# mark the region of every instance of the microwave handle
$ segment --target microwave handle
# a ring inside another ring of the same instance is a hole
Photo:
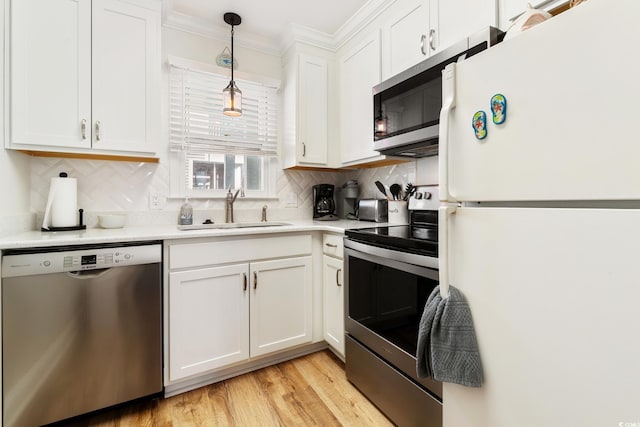
[[[446,66],[442,73],[442,92],[443,100],[439,124],[439,177],[440,199],[443,202],[454,202],[455,198],[450,193],[448,183],[448,175],[449,135],[449,121],[452,110],[455,109],[456,103],[455,83],[456,63],[451,63]]]

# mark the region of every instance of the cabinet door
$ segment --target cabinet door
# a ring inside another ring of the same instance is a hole
[[[312,257],[302,257],[251,263],[250,350],[252,357],[266,354],[312,341]]]
[[[376,30],[371,35],[358,45],[346,53],[340,60],[340,126],[342,163],[351,163],[378,156],[380,154],[373,150],[373,101],[372,88],[380,82],[381,55],[380,50],[380,31]]]
[[[430,35],[429,0],[418,0],[399,10],[383,25],[383,31],[384,45],[386,52],[383,63],[383,79],[389,78],[428,57],[432,50],[429,46]]]
[[[249,309],[248,264],[235,265],[169,273],[169,376],[171,381],[201,373],[233,363],[249,359]]]
[[[328,344],[344,357],[345,352],[344,335],[344,298],[343,261],[323,254],[323,277],[324,329],[324,337]]]
[[[434,43],[437,51],[443,50],[470,35],[488,26],[497,26],[497,0],[431,0],[431,7],[430,20],[432,28],[436,29]]]
[[[10,59],[10,88],[11,92],[10,137],[7,146],[14,144],[43,145],[58,147],[78,147],[91,148],[91,4],[87,1],[59,0],[12,0],[11,5]],[[84,122],[86,127],[83,134],[82,127]]]
[[[327,128],[328,106],[328,83],[327,64],[325,60],[307,55],[300,55],[299,60],[298,100],[299,126],[298,162],[303,163],[311,163],[326,166],[327,162]]]
[[[160,12],[131,4],[118,0],[93,0],[93,76],[93,113],[94,149],[149,153],[153,153],[158,139],[159,118],[160,38]]]

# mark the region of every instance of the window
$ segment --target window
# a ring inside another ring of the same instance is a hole
[[[169,78],[169,142],[171,153],[171,180],[172,194],[176,196],[203,197],[223,196],[229,188],[240,189],[248,197],[275,197],[275,170],[277,166],[278,85],[238,79],[236,81],[243,94],[243,114],[239,117],[227,117],[222,112],[222,89],[228,84],[229,76],[194,69],[172,63]]]

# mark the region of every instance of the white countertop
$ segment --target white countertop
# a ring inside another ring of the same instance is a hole
[[[284,220],[288,225],[265,227],[224,229],[178,230],[177,225],[129,226],[118,229],[112,229],[92,228],[80,231],[51,232],[31,231],[23,232],[0,238],[0,250],[73,245],[127,242],[212,237],[267,234],[310,231],[323,231],[335,233],[344,233],[345,229],[356,228],[363,228],[387,225],[387,224],[353,220],[323,221],[315,221],[310,220]]]

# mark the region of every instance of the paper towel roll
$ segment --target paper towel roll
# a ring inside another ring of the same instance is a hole
[[[51,179],[49,195],[45,212],[43,228],[56,227],[72,227],[78,225],[77,194],[77,181],[75,178],[62,177]]]

